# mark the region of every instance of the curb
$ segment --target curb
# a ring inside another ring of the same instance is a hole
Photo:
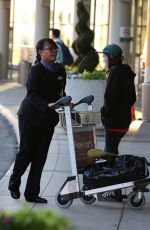
[[[14,115],[12,115],[12,114],[8,109],[0,104],[0,114],[5,117],[8,122],[12,127],[14,129],[14,133],[16,136],[17,144],[19,144],[19,132],[17,118],[16,119]],[[13,166],[14,162],[10,167],[10,168],[1,179],[0,182],[1,182],[10,171]]]
[[[0,104],[0,113],[6,118],[9,123],[13,128],[16,135],[17,143],[19,143],[19,134],[18,125],[17,118],[13,115],[12,114],[7,108]]]

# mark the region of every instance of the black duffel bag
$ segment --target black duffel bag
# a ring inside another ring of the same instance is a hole
[[[149,174],[147,163],[147,161],[144,157],[140,157],[132,155],[122,155],[118,156],[114,156],[107,159],[106,161],[96,160],[93,162],[84,170],[83,175],[83,183],[86,184],[90,185],[91,188],[95,188],[117,184],[131,181],[136,180],[142,179],[148,176]]]

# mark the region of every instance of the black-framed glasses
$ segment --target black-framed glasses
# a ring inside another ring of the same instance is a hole
[[[55,48],[45,48],[42,50],[46,50],[50,52],[57,52],[57,49]]]

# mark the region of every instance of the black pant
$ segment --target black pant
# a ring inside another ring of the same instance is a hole
[[[46,161],[47,156],[49,147],[54,131],[54,126],[46,128],[37,127],[22,121],[23,120],[19,119],[20,142],[20,149],[16,156],[15,164],[14,165],[13,172],[10,178],[9,185],[9,190],[14,191],[19,190],[19,189],[21,182],[21,177],[24,173],[31,162],[29,173],[27,180],[26,188],[25,189],[24,196],[28,198],[34,198],[39,195],[40,191],[40,181],[42,173],[43,168]]]
[[[108,152],[113,153],[118,155],[118,147],[122,137],[124,136],[126,132],[115,132],[105,129],[105,151]]]

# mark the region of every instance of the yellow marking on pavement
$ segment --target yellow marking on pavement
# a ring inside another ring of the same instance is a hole
[[[15,87],[21,87],[21,85],[16,82],[8,82],[4,83],[0,83],[0,91],[4,91]]]
[[[134,132],[132,133],[137,133],[139,130],[143,122],[144,121],[139,120],[136,120],[132,121],[132,122],[130,126],[129,131]]]
[[[137,120],[141,119],[142,121],[142,112],[138,111],[135,111],[135,119]]]

